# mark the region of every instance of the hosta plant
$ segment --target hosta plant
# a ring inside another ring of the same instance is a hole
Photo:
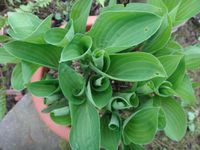
[[[183,106],[187,106],[194,105],[196,101],[191,81],[186,70],[191,69],[196,69],[200,67],[200,46],[197,45],[186,48],[181,47],[171,36],[172,30],[200,11],[200,0],[177,0],[173,1],[163,0],[150,0],[146,3],[134,3],[126,5],[114,5],[102,9],[100,14],[91,29],[87,32],[85,31],[87,18],[93,0],[79,0],[74,4],[70,17],[70,21],[65,28],[51,28],[51,15],[44,20],[40,20],[38,17],[28,13],[8,13],[8,18],[7,22],[10,27],[8,33],[12,39],[0,48],[0,57],[2,63],[16,63],[12,76],[12,87],[18,90],[22,90],[26,88],[34,95],[40,97],[44,97],[44,102],[48,107],[42,111],[45,113],[49,113],[53,121],[59,124],[71,127],[70,132],[70,144],[72,149],[77,150],[98,150],[101,148],[108,150],[116,150],[120,147],[125,150],[134,149],[143,149],[143,145],[150,143],[154,138],[157,132],[163,132],[174,141],[178,141],[182,139],[187,129],[187,120]],[[49,69],[41,80],[30,84],[30,79],[36,70],[42,66]]]

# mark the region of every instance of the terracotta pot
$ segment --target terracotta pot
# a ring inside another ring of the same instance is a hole
[[[50,129],[51,130],[60,137],[68,141],[69,137],[69,127],[63,126],[57,124],[52,121],[49,114],[42,113],[41,111],[45,108],[46,108],[46,105],[44,105],[43,100],[43,98],[39,98],[35,96],[32,96],[32,99],[34,103],[36,109],[40,117],[44,122]],[[42,76],[43,77],[45,70],[46,69],[42,67],[38,69],[33,76],[31,81],[33,82],[41,80]],[[87,23],[87,27],[86,30],[89,30],[96,19],[96,16],[90,16],[88,19]]]

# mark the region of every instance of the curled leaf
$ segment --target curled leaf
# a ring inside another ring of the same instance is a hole
[[[175,92],[174,92],[172,83],[171,83],[168,81],[164,81],[156,88],[155,89],[155,93],[160,96],[162,97],[166,97],[173,96]]]
[[[90,52],[92,45],[92,39],[88,36],[81,34],[77,34],[72,40],[63,50],[61,56],[60,62],[70,61],[73,60],[77,60],[83,58],[86,54]]]
[[[120,123],[118,115],[116,113],[112,113],[112,115],[109,123],[108,126],[110,130],[118,130],[119,132],[120,128]]]
[[[136,94],[134,92],[132,93],[116,93],[116,94],[110,101],[109,106],[108,104],[108,108],[111,112],[114,108],[114,110],[118,110],[127,109],[133,107],[137,107],[139,104],[139,100]]]
[[[151,81],[141,82],[140,81],[137,85],[136,90],[137,93],[141,95],[146,95],[154,92],[155,88],[155,86],[153,82],[154,81],[149,80]]]
[[[86,93],[89,101],[95,106],[100,109],[104,107],[108,104],[110,99],[111,99],[112,95],[112,87],[111,87],[109,79],[106,77],[94,76],[90,78],[88,82],[87,88],[87,92]]]
[[[95,66],[96,67],[100,70],[103,70],[101,71],[106,72],[108,69],[110,65],[110,60],[109,56],[107,52],[103,50],[95,50],[94,52],[93,50],[92,59]]]
[[[53,28],[47,31],[45,34],[44,38],[46,42],[53,45],[58,46],[64,47],[65,46],[73,39],[74,35],[74,33],[73,22],[70,22],[65,29],[59,28]]]

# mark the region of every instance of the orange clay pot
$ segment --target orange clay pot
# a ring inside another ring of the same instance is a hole
[[[70,128],[65,126],[62,126],[57,124],[52,121],[49,114],[42,113],[41,111],[45,108],[46,108],[46,105],[44,105],[43,100],[43,98],[39,98],[35,96],[32,96],[32,99],[36,109],[39,115],[42,120],[48,127],[51,130],[60,137],[66,140],[67,142],[69,139],[69,132]],[[32,77],[32,79],[31,81],[33,82],[41,80],[44,74],[46,69],[42,67],[38,69]],[[95,21],[96,20],[96,16],[91,16],[88,18],[86,30],[89,30]]]

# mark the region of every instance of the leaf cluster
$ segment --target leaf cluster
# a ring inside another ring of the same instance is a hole
[[[113,5],[103,9],[89,32],[85,32],[87,19],[92,4],[92,0],[79,0],[73,5],[70,17],[70,21],[65,28],[51,28],[51,15],[43,20],[29,13],[8,13],[8,24],[11,26],[8,32],[12,39],[0,48],[0,61],[6,63],[17,63],[12,75],[12,85],[15,89],[20,90],[27,88],[33,94],[39,97],[44,97],[44,102],[48,107],[42,112],[49,113],[53,121],[59,124],[71,126],[70,139],[70,144],[73,149],[88,150],[99,150],[100,147],[110,150],[116,150],[120,145],[124,150],[133,149],[143,149],[143,145],[150,143],[154,138],[158,131],[163,131],[170,138],[175,141],[181,140],[185,134],[187,127],[187,121],[185,112],[181,104],[192,105],[196,103],[192,82],[187,73],[187,69],[196,69],[200,67],[200,46],[194,46],[183,48],[171,37],[173,28],[196,14],[200,11],[200,0],[177,0],[173,1],[163,0],[150,0],[146,3],[136,3],[125,5]],[[35,71],[42,66],[55,71],[53,75],[47,74],[39,81],[30,83],[30,80]],[[129,83],[128,88],[124,89],[119,88],[115,89],[112,84],[118,82]]]

